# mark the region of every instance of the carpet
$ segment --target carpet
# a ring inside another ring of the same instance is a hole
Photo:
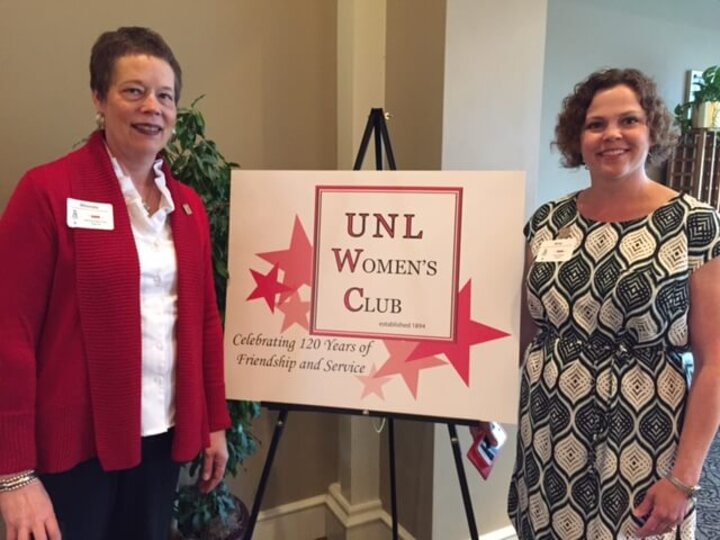
[[[718,512],[720,508],[720,436],[716,436],[708,455],[701,478],[700,484],[703,488],[697,495],[697,540],[720,540],[720,516]]]

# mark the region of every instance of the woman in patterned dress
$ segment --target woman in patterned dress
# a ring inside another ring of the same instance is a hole
[[[713,208],[649,179],[645,165],[663,161],[676,138],[669,112],[658,95],[654,82],[636,69],[608,69],[590,74],[564,101],[556,129],[556,143],[568,168],[584,165],[590,173],[590,187],[539,207],[524,229],[528,242],[526,291],[528,310],[523,322],[524,343],[516,463],[509,496],[509,513],[520,539],[623,539],[648,537],[665,540],[695,538],[694,496],[708,449],[717,429],[720,415],[720,275],[720,218]],[[689,350],[694,354],[694,376],[691,388],[680,356]]]

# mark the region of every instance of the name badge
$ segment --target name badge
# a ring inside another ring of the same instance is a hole
[[[77,228],[103,230],[114,230],[114,217],[112,204],[107,203],[91,202],[72,198],[67,198],[67,225],[71,228]]]
[[[577,245],[575,238],[567,238],[565,239],[560,239],[544,241],[540,246],[538,253],[535,259],[536,262],[564,262],[570,259]]]

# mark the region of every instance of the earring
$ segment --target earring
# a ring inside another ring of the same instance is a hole
[[[176,128],[173,128],[171,132],[173,137],[174,136],[177,134]]]
[[[97,112],[95,116],[95,122],[98,130],[104,130],[105,128],[105,118],[104,116],[101,112]]]

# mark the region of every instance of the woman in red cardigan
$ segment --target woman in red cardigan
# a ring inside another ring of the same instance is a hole
[[[0,398],[0,505],[9,540],[80,539],[167,539],[179,465],[204,451],[201,490],[210,491],[221,481],[227,459],[225,432],[230,423],[225,401],[221,330],[213,283],[207,217],[198,194],[174,179],[160,156],[172,133],[181,86],[181,70],[170,48],[156,32],[132,26],[101,34],[92,50],[90,65],[92,94],[99,128],[82,148],[56,161],[31,170],[22,178],[0,221]]]

